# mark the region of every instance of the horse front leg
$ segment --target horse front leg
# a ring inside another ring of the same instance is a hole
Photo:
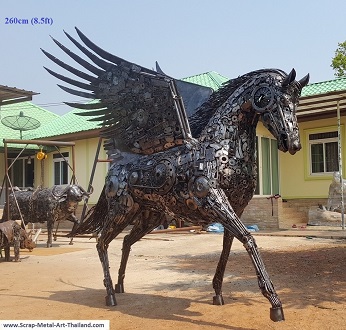
[[[222,294],[222,286],[224,274],[226,266],[229,256],[234,237],[229,231],[225,229],[223,239],[223,248],[216,270],[213,280],[213,287],[215,292],[215,296],[213,298],[213,304],[216,305],[222,305],[224,304],[224,300]]]
[[[243,244],[249,254],[256,271],[258,282],[259,287],[263,295],[268,299],[272,306],[270,310],[270,317],[272,321],[280,321],[284,320],[284,315],[281,302],[274,288],[273,284],[270,279],[269,275],[266,270],[262,259],[259,252],[256,242],[253,236],[249,233],[243,236],[242,239]]]
[[[234,235],[225,228],[223,238],[223,247],[218,264],[216,270],[213,280],[213,287],[215,292],[215,296],[213,298],[213,305],[224,305],[224,300],[222,296],[222,287],[224,275],[227,263],[229,258],[230,252],[234,238]],[[243,208],[236,213],[239,218],[243,214]]]
[[[211,218],[218,219],[229,232],[240,241],[241,241],[249,254],[256,271],[259,286],[263,295],[268,299],[272,306],[270,310],[270,317],[272,321],[280,321],[284,320],[284,316],[281,302],[277,294],[266,270],[262,259],[260,255],[255,241],[251,234],[248,231],[245,226],[236,214],[229,203],[224,193],[221,189],[212,189],[206,199],[207,203],[204,206],[204,212],[207,212]]]

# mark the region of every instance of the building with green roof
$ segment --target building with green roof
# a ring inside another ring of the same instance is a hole
[[[40,126],[38,128],[31,130],[25,130],[25,127],[23,127],[22,136],[23,139],[30,139],[43,127],[50,123],[59,118],[59,115],[56,114],[49,111],[30,102],[20,102],[22,103],[17,103],[6,105],[1,106],[0,111],[0,125],[1,137],[8,139],[20,139],[20,130],[16,130],[6,126],[6,118],[18,116],[23,115],[27,118],[26,121],[30,121],[30,118],[32,118],[38,121]],[[0,152],[4,146],[2,138],[0,141]],[[28,123],[30,127],[30,122]]]
[[[342,172],[345,177],[346,151],[345,129],[346,123],[346,77],[320,82],[310,84],[303,88],[297,112],[302,150],[293,156],[280,153],[280,168],[281,194],[284,200],[280,228],[290,227],[294,222],[308,223],[310,214],[316,214],[315,210],[321,205],[326,206],[328,197],[329,187],[333,179],[333,173],[339,170],[339,155],[338,142],[340,141],[341,150]],[[333,224],[341,225],[340,221]],[[338,122],[338,112],[341,116]]]
[[[13,95],[11,98],[5,105],[1,105],[0,110],[0,130],[1,134],[0,145],[0,173],[1,177],[5,178],[4,145],[4,139],[18,140],[23,139],[30,139],[40,127],[47,125],[60,117],[49,111],[30,102],[11,102]],[[34,161],[29,157],[38,151],[38,145],[12,144],[7,143],[7,148],[9,161],[16,159],[21,152],[20,156],[10,169],[9,175],[15,186],[23,187],[32,186],[34,178]],[[1,193],[0,205],[3,205],[5,198],[4,193]],[[38,127],[30,130],[25,129],[34,127]],[[14,129],[10,127],[18,127],[18,129]]]
[[[208,72],[183,78],[182,80],[203,86],[212,88],[216,92],[222,85],[224,83],[230,79],[214,71],[210,71]]]
[[[87,120],[94,117],[90,116],[81,116],[77,115],[85,110],[78,109],[72,109],[71,111],[61,116],[59,116],[54,120],[42,126],[27,136],[33,139],[47,139],[45,138],[60,140],[65,140],[70,137],[75,140],[79,137],[86,138],[84,137],[88,136],[98,137],[100,128],[100,123],[96,121],[91,121]]]
[[[337,108],[340,113],[340,126],[343,164],[346,164],[346,149],[344,145],[346,120],[346,77],[311,84],[303,88],[297,112],[297,116],[300,128],[302,150],[293,156],[282,153],[275,154],[271,147],[266,151],[265,146],[270,146],[276,141],[260,122],[257,128],[257,138],[259,169],[258,187],[255,196],[242,216],[244,222],[248,224],[259,224],[260,229],[288,228],[292,226],[293,222],[307,222],[309,208],[319,203],[325,206],[328,195],[328,189],[334,172],[337,168],[337,135],[338,130],[337,115]],[[75,141],[75,165],[78,182],[83,186],[87,187],[100,141],[99,137],[100,127],[98,122],[88,121],[88,117],[76,115],[84,110],[74,109],[62,116],[55,115],[39,107],[35,108],[23,103],[21,108],[25,115],[32,116],[40,120],[42,126],[32,131],[23,132],[23,139],[41,139],[59,141]],[[66,184],[71,177],[69,170],[64,164],[66,159],[72,161],[72,147],[63,147],[55,150],[46,147],[48,157],[44,162],[44,185]],[[182,80],[212,88],[214,92],[230,79],[213,71],[181,79]],[[103,187],[104,178],[108,170],[107,156],[102,147],[98,158],[101,162],[97,163],[94,181],[94,192],[89,201],[91,205],[95,203]],[[2,107],[1,115],[17,114],[21,111],[19,105],[11,109]],[[7,138],[19,138],[19,133],[5,128],[1,128]],[[35,159],[35,178],[41,178],[42,162]],[[279,194],[283,197],[279,199],[267,199],[275,194]],[[269,157],[266,167],[262,162]],[[35,179],[34,186],[38,185],[39,181]],[[65,158],[60,157],[61,152]]]

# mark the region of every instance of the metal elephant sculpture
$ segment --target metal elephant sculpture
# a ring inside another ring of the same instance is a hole
[[[254,239],[240,219],[244,209],[252,198],[256,185],[257,170],[256,165],[256,127],[259,119],[277,140],[279,150],[293,154],[301,149],[296,113],[296,109],[302,88],[308,83],[309,74],[300,80],[295,79],[296,74],[294,68],[289,74],[277,69],[264,69],[250,72],[228,82],[216,92],[210,93],[203,87],[174,79],[164,74],[159,67],[154,71],[137,65],[104,51],[92,42],[80,31],[76,29],[85,46],[66,33],[75,46],[95,64],[90,63],[53,39],[60,48],[89,72],[83,72],[63,62],[47,52],[42,51],[56,64],[84,80],[75,80],[47,69],[55,77],[85,91],[59,86],[64,90],[75,95],[100,100],[96,102],[84,104],[68,103],[74,107],[86,110],[79,115],[94,116],[91,120],[101,120],[103,128],[101,135],[106,139],[105,147],[113,161],[106,178],[105,186],[97,204],[88,214],[85,220],[72,234],[94,232],[99,234],[97,249],[103,269],[107,305],[116,305],[115,292],[124,293],[124,278],[131,245],[158,226],[165,214],[188,219],[191,223],[202,224],[220,222],[225,227],[223,248],[213,281],[215,293],[213,304],[223,305],[222,288],[223,278],[233,239],[237,238],[245,247],[253,263],[262,293],[271,303],[270,316],[273,321],[280,321],[284,319],[282,304],[268,275]],[[108,245],[130,223],[134,223],[132,230],[124,239],[117,284],[113,286],[109,268]]]
[[[21,219],[21,214],[25,224],[32,223],[42,223],[47,222],[48,239],[47,240],[47,247],[52,247],[52,238],[54,223],[59,220],[68,220],[78,225],[79,221],[74,214],[79,203],[84,198],[89,197],[92,192],[88,193],[79,185],[72,184],[74,185],[58,185],[51,188],[44,188],[33,191],[33,190],[14,191],[9,197],[9,205],[10,213],[9,220]],[[7,219],[7,208],[5,203],[3,219]],[[18,210],[17,203],[19,207]]]
[[[27,233],[17,222],[12,220],[8,220],[0,223],[0,252],[3,248],[5,252],[5,261],[10,261],[10,247],[13,246],[14,248],[14,261],[18,262],[19,260],[20,249],[27,249],[31,252],[36,246],[35,242],[32,239],[32,232]]]

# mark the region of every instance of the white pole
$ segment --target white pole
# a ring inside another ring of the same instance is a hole
[[[337,102],[337,114],[338,134],[338,148],[339,168],[340,177],[341,193],[341,212],[342,226],[342,230],[345,230],[344,208],[344,189],[343,180],[342,161],[342,152],[341,133],[340,115],[340,111],[339,100]]]

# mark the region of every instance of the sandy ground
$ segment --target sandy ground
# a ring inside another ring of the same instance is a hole
[[[269,273],[283,303],[286,321],[275,323],[269,319],[270,304],[261,294],[258,288],[255,273],[247,253],[239,242],[234,243],[225,276],[223,290],[225,306],[212,306],[212,279],[222,244],[222,234],[186,234],[161,234],[149,235],[133,246],[125,279],[125,294],[117,294],[118,306],[109,308],[105,305],[102,269],[95,248],[95,239],[77,238],[71,246],[68,239],[59,237],[53,248],[45,248],[45,235],[40,235],[38,247],[31,253],[22,251],[20,263],[0,261],[0,319],[7,319],[104,320],[110,320],[111,329],[236,329],[240,330],[259,329],[324,329],[346,329],[346,240],[340,240],[298,237],[278,237],[256,236],[257,242]],[[115,283],[120,259],[122,235],[110,245],[111,272]]]

